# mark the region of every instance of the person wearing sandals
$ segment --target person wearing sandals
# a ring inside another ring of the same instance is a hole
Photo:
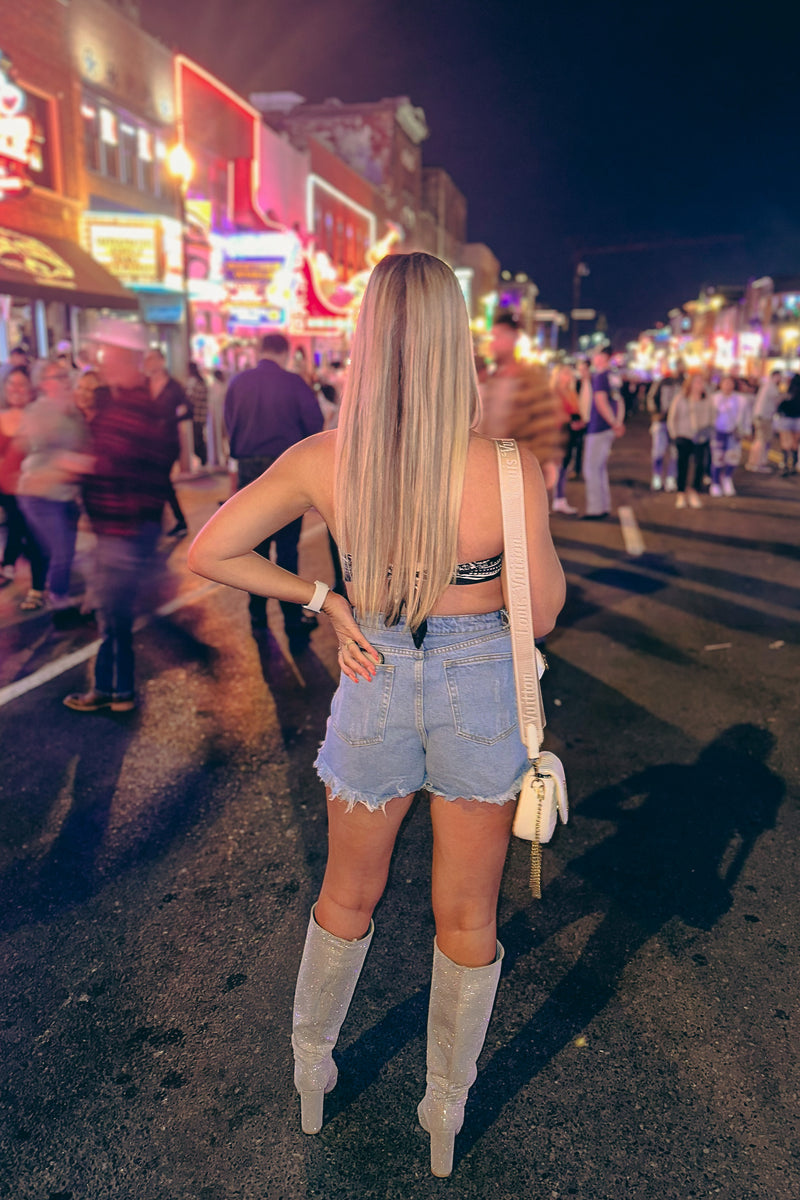
[[[21,611],[30,612],[43,608],[48,560],[19,505],[17,496],[21,467],[25,452],[18,436],[24,408],[32,401],[34,394],[28,372],[24,367],[13,367],[5,377],[4,396],[6,407],[0,413],[0,505],[6,516],[6,539],[0,576],[0,588],[9,586],[15,578],[17,561],[21,555],[28,559],[31,573],[30,587],[20,605]]]
[[[496,908],[515,804],[528,759],[517,725],[513,666],[502,579],[503,530],[495,443],[475,432],[479,402],[467,311],[456,277],[441,260],[420,252],[386,257],[372,271],[355,332],[338,428],[301,440],[215,514],[193,542],[188,565],[201,576],[326,613],[337,639],[341,677],[316,765],[327,794],[328,856],[322,887],[311,913],[295,991],[292,1041],[303,1131],[314,1134],[322,1127],[324,1096],[338,1080],[332,1054],[372,938],[374,910],[384,890],[397,834],[417,791],[428,792],[433,830],[432,897],[436,928],[428,1018],[427,1089],[416,1111],[430,1142],[432,1172],[447,1177],[494,1002],[504,950],[497,940]],[[342,551],[348,598],[282,569],[252,551],[265,537],[313,507],[322,515]],[[549,633],[564,602],[564,578],[549,532],[547,495],[538,461],[522,449],[534,621],[537,632]]]

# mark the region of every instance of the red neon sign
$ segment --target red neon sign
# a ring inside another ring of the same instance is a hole
[[[24,110],[26,101],[25,93],[10,78],[10,61],[3,57],[0,61],[0,198],[11,195],[22,195],[30,190],[31,182],[28,172],[36,164],[36,132],[34,123]]]

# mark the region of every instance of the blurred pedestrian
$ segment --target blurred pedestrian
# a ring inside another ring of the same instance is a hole
[[[573,479],[583,480],[583,457],[585,445],[585,435],[591,413],[592,399],[592,383],[591,364],[588,359],[580,359],[577,364],[577,386],[580,414],[583,425],[583,435],[579,445],[575,463]]]
[[[175,461],[179,459],[181,451],[181,441],[180,428],[182,424],[192,421],[192,409],[185,388],[168,372],[163,352],[154,348],[147,352],[144,359],[144,372],[147,378],[152,398],[158,401],[158,406],[166,421],[165,427],[166,435],[175,451]],[[184,537],[189,529],[173,485],[170,481],[166,502],[170,507],[176,522],[166,533],[171,537]]]
[[[28,558],[31,574],[30,587],[20,605],[21,611],[35,611],[43,607],[48,561],[46,555],[24,515],[18,501],[19,478],[25,451],[18,435],[24,409],[35,397],[27,370],[23,367],[15,367],[6,375],[3,390],[4,407],[0,412],[0,507],[4,510],[6,521],[6,536],[0,576],[0,588],[8,586],[15,580],[19,556]]]
[[[661,378],[655,380],[648,391],[646,400],[648,411],[652,414],[650,427],[651,441],[651,490],[673,492],[676,487],[676,452],[668,430],[667,417],[672,401],[682,387],[682,376],[676,376],[667,370]]]
[[[567,502],[565,491],[570,467],[573,463],[577,464],[581,458],[585,427],[581,414],[575,375],[571,368],[562,365],[555,368],[552,377],[552,386],[556,400],[561,408],[561,426],[562,438],[565,443],[564,456],[560,466],[552,503],[552,511],[569,515],[576,514],[578,510]]]
[[[208,390],[208,464],[213,467],[227,468],[229,449],[224,420],[224,402],[226,390],[226,379],[222,369],[214,368]]]
[[[782,399],[781,386],[782,372],[776,369],[771,372],[762,383],[757,394],[753,411],[753,436],[746,466],[747,470],[760,473],[770,473],[768,454],[774,433],[775,414]]]
[[[74,384],[73,391],[73,402],[86,421],[90,426],[96,414],[96,401],[95,394],[101,383],[100,377],[96,369],[91,368],[80,374]]]
[[[714,428],[715,412],[704,378],[700,375],[694,375],[684,379],[677,393],[672,399],[666,422],[670,436],[675,442],[677,454],[677,485],[676,508],[685,508],[688,499],[689,506],[696,509],[702,506],[699,496],[702,489],[706,452]],[[687,487],[690,465],[692,469],[692,487]]]
[[[337,1083],[337,1069],[332,1054],[374,932],[373,913],[386,887],[396,837],[419,788],[429,792],[433,836],[432,898],[436,928],[428,1015],[427,1086],[417,1114],[430,1139],[432,1172],[450,1175],[455,1141],[492,1012],[504,951],[497,939],[497,903],[517,794],[528,762],[515,717],[514,678],[502,583],[503,534],[497,457],[493,443],[471,431],[479,405],[467,311],[457,279],[448,266],[426,253],[388,255],[375,267],[366,288],[354,337],[352,365],[338,428],[291,449],[246,491],[232,498],[208,523],[189,551],[192,570],[227,584],[303,604],[330,617],[339,645],[340,684],[316,764],[328,797],[328,858],[321,890],[311,913],[295,991],[292,1041],[303,1131],[313,1135],[322,1128],[324,1097]],[[314,507],[337,532],[350,567],[349,601],[253,555],[251,547],[292,513]],[[549,534],[546,491],[535,458],[522,450],[534,622],[541,635],[551,631],[564,599],[564,577]],[[458,563],[462,547],[468,547],[474,561]]]
[[[87,465],[88,426],[74,403],[69,386],[69,372],[57,362],[45,362],[41,374],[41,393],[23,411],[18,434],[25,450],[18,485],[19,503],[28,525],[48,558],[47,588],[56,627],[68,624],[78,609],[71,603],[70,584],[80,511],[78,502],[81,476]]]
[[[207,434],[206,429],[208,418],[208,387],[204,377],[197,363],[193,361],[189,365],[186,393],[192,410],[194,452],[203,468],[207,463],[208,457],[206,438]]]
[[[231,453],[238,463],[238,489],[246,488],[263,474],[291,445],[323,429],[323,416],[315,394],[299,375],[288,370],[289,344],[284,335],[275,333],[264,336],[261,343],[261,358],[258,365],[234,377],[229,385],[225,402],[225,422],[228,431]],[[255,548],[257,554],[268,557],[274,543],[278,565],[296,574],[302,517],[296,516]],[[300,648],[316,624],[316,619],[292,600],[283,600],[281,604],[287,636],[294,648]],[[266,629],[266,597],[253,592],[249,602],[251,627],[255,630]]]
[[[623,401],[615,399],[609,375],[611,357],[608,348],[602,348],[595,354],[594,361],[595,372],[592,377],[592,405],[585,438],[584,461],[584,475],[586,482],[586,511],[581,520],[601,520],[607,517],[611,510],[611,498],[608,471],[608,462],[614,441],[625,433]]]
[[[796,472],[798,463],[798,448],[800,448],[800,374],[795,373],[790,381],[786,395],[777,408],[775,423],[779,436],[783,459],[782,477],[790,477]]]
[[[101,641],[94,667],[94,686],[87,693],[67,695],[63,704],[77,712],[94,713],[107,708],[119,713],[135,709],[133,626],[137,598],[152,571],[163,511],[168,496],[170,470],[175,457],[174,424],[168,411],[152,394],[141,366],[148,342],[144,328],[133,322],[109,318],[98,321],[92,336],[98,345],[98,361],[105,385],[96,393],[97,411],[91,427],[92,467],[84,482],[83,499],[96,538],[93,584]]]
[[[736,495],[733,479],[733,472],[741,460],[741,428],[745,412],[745,400],[737,390],[733,376],[725,375],[720,380],[719,389],[713,397],[713,406],[715,411],[714,430],[711,441],[711,483],[708,494],[713,497],[731,497]]]
[[[26,349],[22,346],[17,346],[11,350],[8,361],[0,370],[0,390],[11,372],[21,368],[30,373],[30,359]],[[5,407],[5,402],[0,395],[0,406]]]
[[[513,438],[533,453],[539,462],[548,490],[554,489],[563,457],[563,440],[561,414],[545,368],[538,364],[518,362],[516,355],[520,326],[517,318],[511,311],[501,311],[495,317],[491,333],[491,347],[495,370],[481,388],[481,418],[476,430],[489,438]]]

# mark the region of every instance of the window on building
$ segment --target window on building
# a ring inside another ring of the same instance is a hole
[[[88,169],[98,172],[101,170],[101,149],[98,108],[95,104],[87,100],[81,104],[81,113],[83,125],[84,147],[85,162]]]
[[[137,154],[139,163],[140,183],[141,189],[152,194],[155,190],[154,149],[152,132],[140,126],[137,132]]]
[[[158,196],[164,196],[168,194],[169,178],[166,165],[167,151],[166,142],[161,138],[156,137],[154,143],[154,161],[153,165],[154,175],[154,194]]]
[[[122,119],[118,125],[119,137],[120,178],[125,183],[137,188],[140,186],[138,163],[138,139],[136,126]]]
[[[117,116],[109,109],[101,106],[99,110],[100,126],[100,137],[102,154],[101,169],[103,173],[113,178],[120,178],[120,160],[118,126]]]

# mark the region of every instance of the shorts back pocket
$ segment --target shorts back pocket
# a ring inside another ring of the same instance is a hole
[[[371,683],[364,680],[356,684],[345,675],[341,676],[339,686],[333,698],[331,710],[331,723],[342,740],[352,746],[364,746],[378,744],[384,740],[392,692],[394,673],[394,666],[379,665]]]
[[[517,716],[513,661],[509,654],[496,655],[484,655],[444,662],[444,671],[456,733],[461,737],[486,744],[492,744],[508,736],[517,726]]]

